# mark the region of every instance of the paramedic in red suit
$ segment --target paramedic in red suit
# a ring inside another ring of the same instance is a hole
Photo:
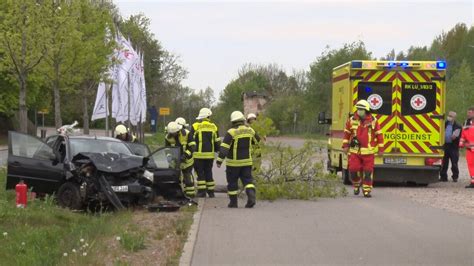
[[[352,183],[354,187],[354,194],[358,195],[360,191],[361,181],[362,178],[362,188],[364,197],[370,198],[373,185],[373,175],[375,154],[378,149],[378,154],[381,154],[384,146],[383,137],[378,121],[370,112],[370,104],[365,100],[359,100],[356,105],[357,112],[347,120],[344,132],[343,146],[342,147],[345,153],[348,153],[349,159],[348,166]]]
[[[464,123],[464,127],[462,131],[461,138],[459,143],[459,147],[463,148],[464,146],[466,149],[466,159],[469,171],[470,179],[470,184],[465,187],[468,188],[474,188],[474,125],[473,121],[474,113],[474,107],[470,107],[468,111],[468,120]]]

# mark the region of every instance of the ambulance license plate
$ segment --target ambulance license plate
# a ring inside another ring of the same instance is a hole
[[[384,158],[384,164],[407,164],[407,159],[405,158],[399,158],[387,157],[389,158]]]

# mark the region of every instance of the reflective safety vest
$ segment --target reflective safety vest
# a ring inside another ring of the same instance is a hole
[[[377,120],[373,115],[369,115],[363,120],[355,113],[346,123],[344,131],[343,148],[350,147],[349,152],[352,153],[366,155],[375,153],[377,146],[379,151],[383,151],[384,146],[383,135],[379,124]],[[357,140],[357,145],[354,145],[355,140]]]
[[[192,135],[187,129],[181,129],[176,137],[167,134],[165,138],[165,146],[175,146],[181,148],[181,154],[185,156],[185,160],[181,162],[181,169],[186,169],[194,164],[193,151],[194,153],[196,143],[193,139]]]
[[[228,130],[220,147],[219,155],[217,161],[221,163],[226,160],[226,166],[238,167],[247,166],[252,166],[252,147],[257,144],[260,140],[259,136],[255,132],[252,128],[248,126],[243,124],[239,124]]]
[[[204,119],[201,121],[197,122],[192,125],[191,132],[196,144],[196,150],[194,153],[194,158],[199,159],[214,159],[215,155],[214,153],[218,151],[220,144],[221,139],[218,134],[218,129],[216,125],[208,119]]]

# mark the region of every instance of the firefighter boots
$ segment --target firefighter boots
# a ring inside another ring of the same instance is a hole
[[[238,200],[237,195],[229,195],[230,203],[229,201],[228,207],[231,208],[238,208]]]
[[[207,193],[210,199],[211,198],[215,198],[215,194],[214,191],[209,191],[208,189]]]
[[[247,203],[245,206],[247,208],[253,208],[256,203],[256,193],[255,189],[251,188],[253,189],[247,189],[246,192],[248,198]]]
[[[198,190],[197,195],[198,198],[205,198],[206,196],[206,190]]]

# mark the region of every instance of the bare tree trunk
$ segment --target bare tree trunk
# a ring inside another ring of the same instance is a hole
[[[59,68],[58,64],[55,64],[55,79],[53,83],[54,98],[55,116],[55,127],[59,129],[62,125],[61,110],[60,100],[61,101],[60,97],[59,78]]]
[[[19,112],[20,132],[24,133],[28,133],[27,127],[28,123],[27,119],[27,111],[26,98],[27,90],[26,81],[26,77],[20,77],[20,81],[19,102]]]
[[[88,88],[89,88],[87,83],[86,82],[83,86],[83,132],[85,135],[89,135],[89,123],[88,104]]]

